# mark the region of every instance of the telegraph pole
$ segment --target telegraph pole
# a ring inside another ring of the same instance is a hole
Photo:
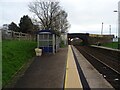
[[[102,23],[101,34],[102,36],[103,32],[103,21]]]
[[[109,33],[111,36],[111,25],[109,25]]]

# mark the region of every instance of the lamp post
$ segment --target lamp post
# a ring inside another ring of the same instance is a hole
[[[120,0],[118,3],[118,10],[115,10],[113,11],[118,13],[118,49],[120,49]]]

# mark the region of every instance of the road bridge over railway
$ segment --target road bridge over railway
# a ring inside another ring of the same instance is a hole
[[[88,45],[89,44],[88,40],[89,42],[89,33],[68,33],[67,38],[68,36],[68,44],[70,45],[72,41],[73,38],[78,38],[82,40],[84,45]]]
[[[83,43],[83,45],[95,44],[99,43],[103,43],[112,42],[114,37],[114,35],[102,35],[96,34],[82,33],[68,33],[67,36],[68,40],[68,44],[71,45],[71,44],[75,44],[76,43],[71,40],[75,39],[74,40],[76,39],[80,39]]]

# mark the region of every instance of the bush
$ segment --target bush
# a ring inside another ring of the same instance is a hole
[[[66,47],[66,44],[65,46],[63,39],[60,44],[61,49],[62,48]]]

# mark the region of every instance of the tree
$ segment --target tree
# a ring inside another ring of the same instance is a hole
[[[39,30],[39,25],[33,25],[34,29],[33,28],[34,32]]]
[[[13,31],[17,31],[18,32],[20,30],[18,26],[13,22],[12,21],[10,25],[9,23],[8,29]]]
[[[60,29],[61,33],[63,33],[67,32],[67,30],[70,26],[70,25],[67,19],[68,14],[63,10],[62,11],[61,9],[59,18],[56,19],[60,22],[58,23],[60,26],[61,31]]]
[[[67,27],[68,23],[67,25],[68,21],[67,20],[67,15],[65,16],[65,14],[67,14],[65,11],[61,9],[60,5],[59,7],[59,2],[49,2],[51,1],[46,2],[42,2],[39,0],[38,1],[30,3],[28,6],[30,11],[34,13],[39,19],[40,21],[40,25],[41,29],[55,30],[53,31],[61,33],[59,32],[61,32],[61,28],[63,30],[62,26],[63,27],[67,26],[65,27]],[[68,29],[66,28],[64,28],[64,30]],[[63,20],[65,23],[62,23]],[[64,16],[64,19],[61,18],[63,18]]]
[[[28,15],[24,15],[20,20],[19,27],[20,25],[20,31],[24,33],[27,33],[32,34],[33,30],[33,26],[34,27],[32,22]]]
[[[34,31],[38,31],[40,29],[39,22],[36,20],[38,19],[32,18],[33,27]]]

